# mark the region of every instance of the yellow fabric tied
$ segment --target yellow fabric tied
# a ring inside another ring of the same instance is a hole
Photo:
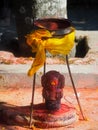
[[[74,46],[75,30],[72,26],[71,28],[71,32],[67,34],[66,34],[62,37],[55,37],[54,38],[53,33],[52,33],[45,29],[40,29],[35,31],[31,33],[26,36],[27,40],[27,44],[32,47],[32,52],[36,52],[36,56],[32,65],[28,72],[28,75],[31,76],[35,73],[43,66],[46,59],[45,50],[48,50],[52,55],[61,54],[65,55],[69,54],[69,53],[73,47]]]

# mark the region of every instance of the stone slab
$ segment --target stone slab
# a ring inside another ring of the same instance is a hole
[[[9,65],[1,64],[0,67],[0,88],[4,88],[4,87],[6,88],[15,86],[18,87],[32,87],[33,80],[33,76],[31,77],[30,78],[27,74],[28,70],[29,69],[31,65],[30,64],[20,65],[22,64],[14,65]],[[74,64],[70,65],[70,67],[73,79],[76,87],[97,87],[98,85],[98,69],[97,65],[72,65]],[[64,73],[65,78],[65,82],[66,86],[72,86],[68,71],[67,67],[66,65],[58,64],[60,65],[56,64],[55,64],[53,65],[47,65],[46,67],[46,71],[53,70],[55,70],[61,72],[63,75]],[[39,86],[41,85],[41,77],[43,73],[43,68],[42,68],[37,72],[36,77],[36,85]]]

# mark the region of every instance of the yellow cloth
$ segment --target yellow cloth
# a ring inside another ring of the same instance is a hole
[[[44,29],[40,29],[35,31],[31,33],[26,36],[27,40],[27,44],[32,47],[32,51],[35,52],[36,52],[36,56],[32,65],[28,72],[28,75],[31,76],[43,66],[46,59],[45,50],[48,50],[51,54],[55,55],[56,54],[61,54],[65,55],[69,54],[69,53],[73,47],[74,46],[75,30],[73,27],[72,30],[69,34],[67,34],[62,37],[54,37],[53,38],[52,33],[51,34],[48,30]]]

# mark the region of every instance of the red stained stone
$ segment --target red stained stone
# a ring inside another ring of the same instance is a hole
[[[45,127],[43,128],[50,127],[48,128],[53,127],[58,127],[68,125],[76,121],[77,121],[77,117],[75,108],[71,106],[65,104],[61,104],[61,106],[59,110],[53,110],[55,111],[51,110],[51,111],[46,109],[45,104],[43,103],[35,105],[34,106],[33,117],[35,122],[33,123],[38,127]]]

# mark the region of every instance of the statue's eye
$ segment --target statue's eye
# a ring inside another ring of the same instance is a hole
[[[54,86],[58,85],[58,79],[55,79],[51,81],[51,85]]]

